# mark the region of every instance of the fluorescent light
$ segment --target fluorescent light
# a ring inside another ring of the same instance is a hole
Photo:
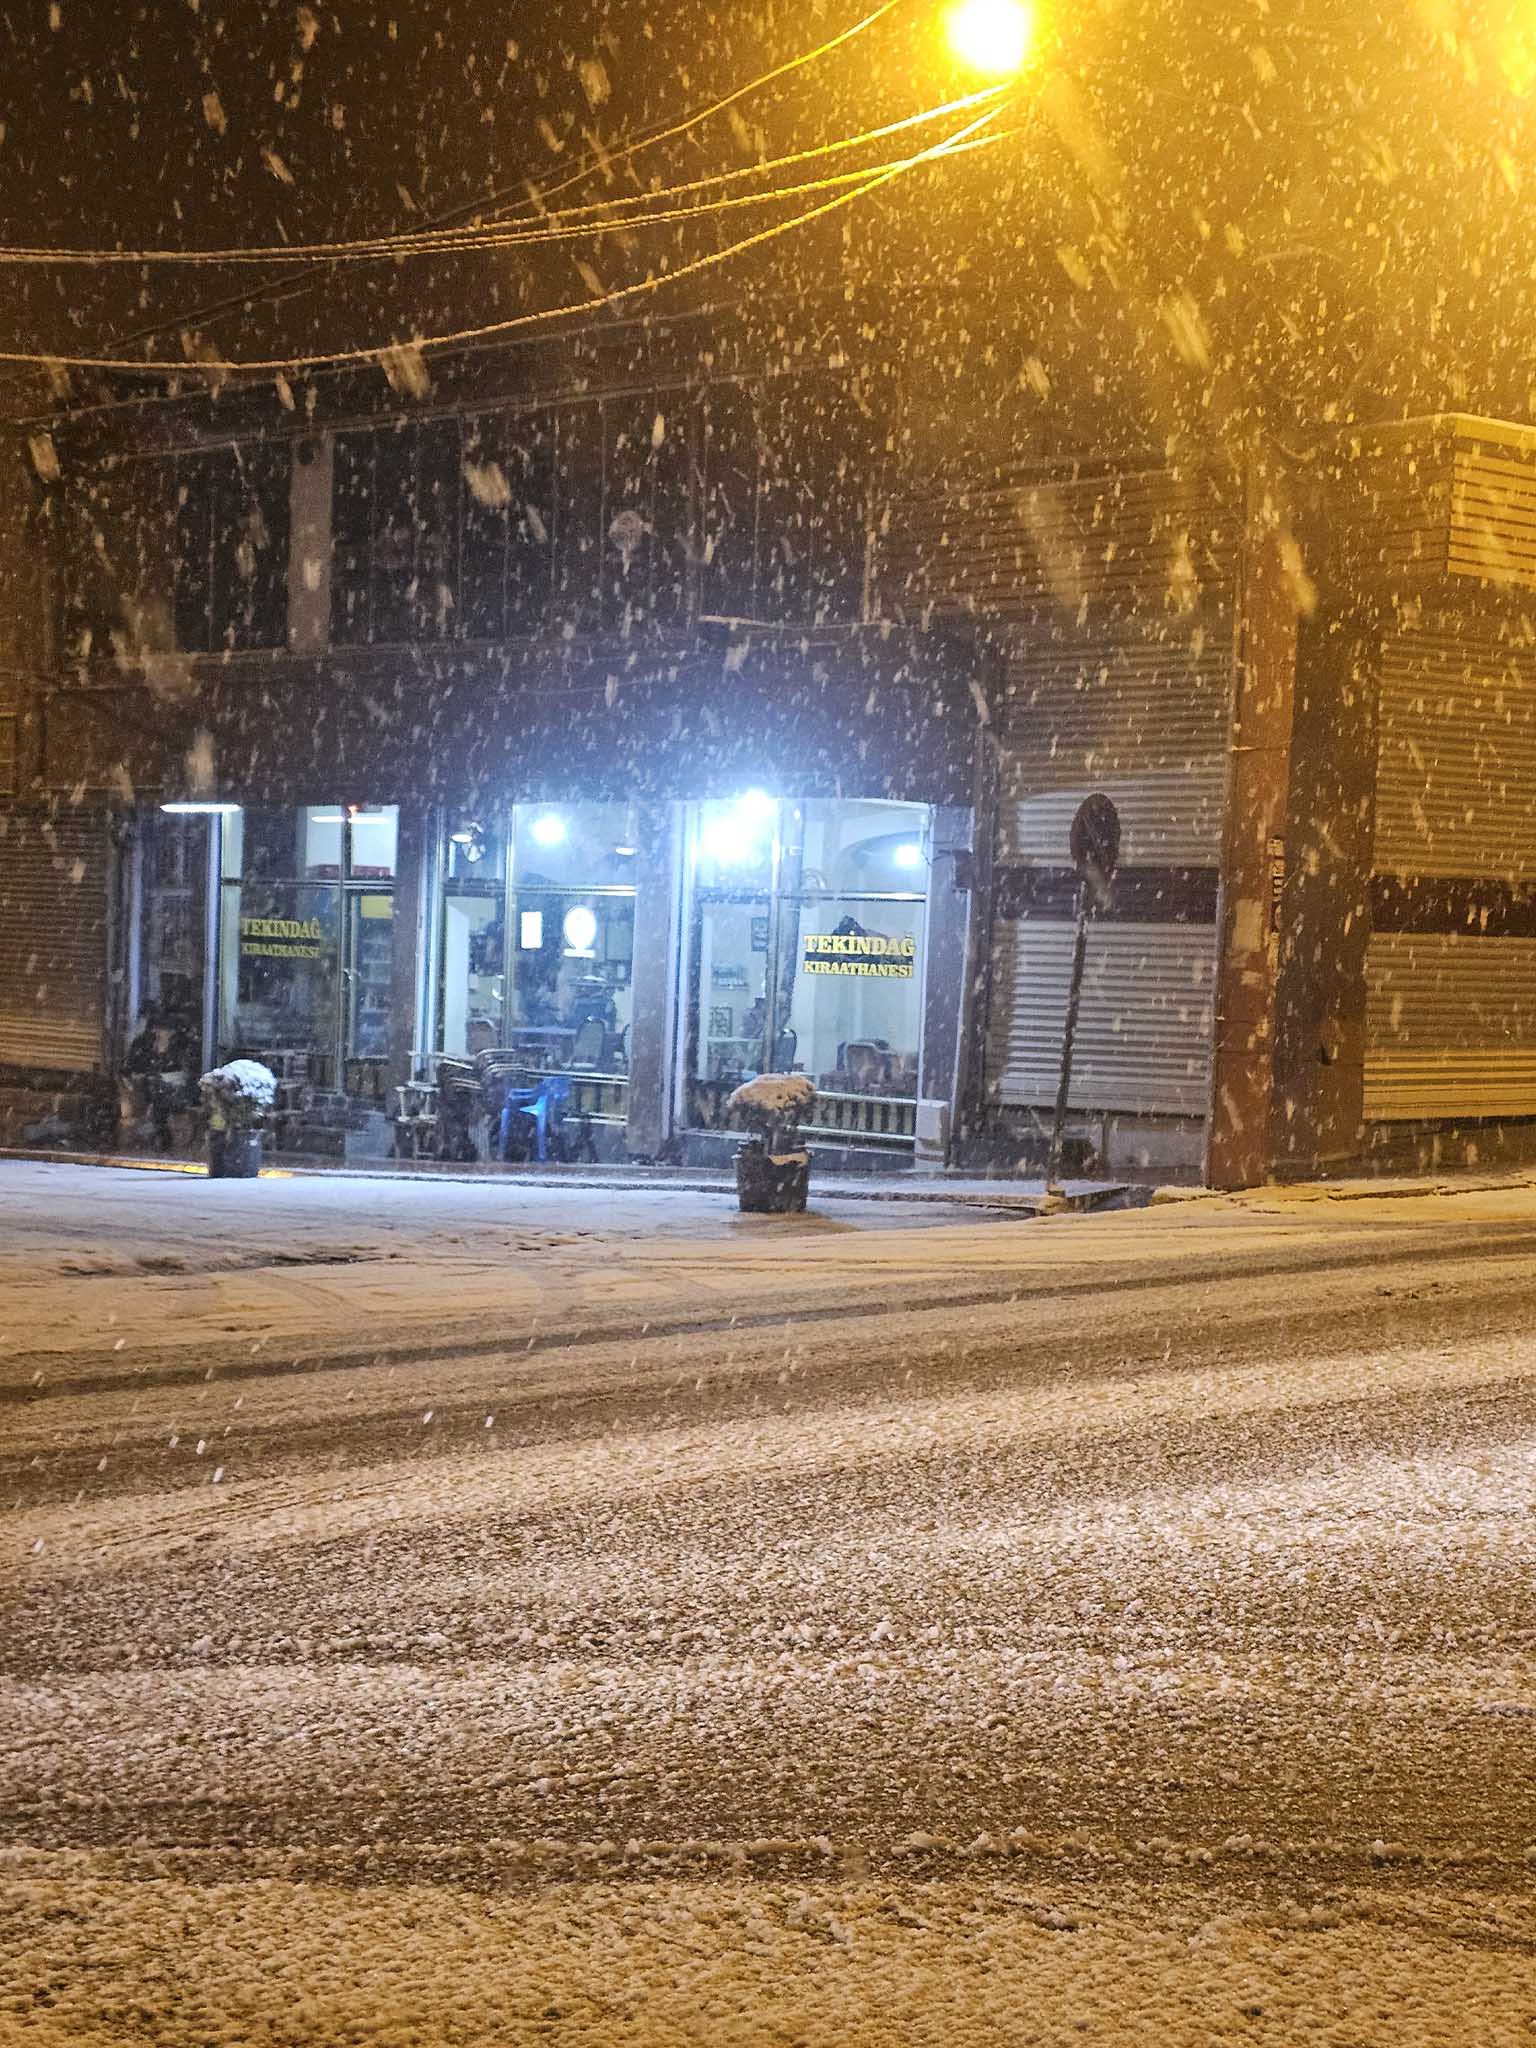
[[[721,864],[744,864],[761,860],[763,851],[761,841],[754,837],[750,827],[733,815],[709,821],[701,835],[701,849],[707,857]]]
[[[923,856],[920,844],[908,841],[897,844],[892,851],[892,860],[896,866],[905,869],[915,869],[922,865]]]
[[[638,850],[634,845],[616,844],[613,849],[615,855],[622,858],[630,858],[635,856]]]
[[[543,945],[543,932],[544,920],[542,910],[524,910],[520,912],[519,939],[521,950],[540,950]]]
[[[775,817],[777,812],[777,801],[762,790],[754,788],[743,793],[735,802],[735,809],[744,818],[759,822],[765,822]]]
[[[530,835],[538,846],[551,849],[564,843],[568,837],[568,828],[563,818],[553,813],[548,813],[534,819],[530,827]]]
[[[236,803],[189,801],[162,802],[160,809],[163,813],[174,815],[227,815],[237,813],[242,807]]]

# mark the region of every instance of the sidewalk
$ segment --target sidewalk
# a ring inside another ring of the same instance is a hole
[[[989,1183],[980,1201],[933,1199],[848,1199],[822,1188],[801,1217],[741,1216],[727,1188],[641,1182],[596,1186],[511,1175],[447,1180],[332,1172],[217,1182],[185,1172],[121,1171],[29,1161],[0,1163],[0,1388],[18,1395],[70,1353],[131,1374],[151,1358],[200,1346],[204,1359],[292,1346],[292,1355],[455,1345],[465,1333],[517,1353],[532,1336],[658,1320],[749,1320],[867,1300],[872,1289],[913,1305],[1017,1286],[1110,1289],[1132,1275],[1224,1270],[1245,1258],[1286,1257],[1309,1242],[1364,1265],[1449,1229],[1486,1234],[1490,1257],[1520,1256],[1536,1223],[1536,1184],[1526,1178],[1448,1189],[1439,1181],[1195,1196],[1102,1216],[998,1205]]]
[[[483,1186],[496,1185],[647,1192],[689,1192],[735,1196],[735,1177],[729,1168],[636,1165],[561,1165],[441,1164],[433,1161],[327,1162],[276,1159],[262,1169],[262,1178],[305,1178],[396,1181]],[[1151,1191],[1118,1180],[1071,1180],[1062,1182],[1060,1201],[1048,1198],[1044,1180],[966,1175],[948,1170],[856,1174],[820,1173],[812,1167],[812,1200],[930,1203],[1040,1214],[1061,1207],[1086,1210],[1143,1205]],[[93,1152],[0,1146],[0,1160],[207,1177],[206,1163],[198,1158],[123,1152]]]

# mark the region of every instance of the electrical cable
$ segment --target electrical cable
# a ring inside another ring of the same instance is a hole
[[[833,155],[995,98],[999,88],[994,87],[841,140],[648,193],[562,210],[533,223],[444,231],[425,230],[406,236],[335,243],[198,250],[144,250],[64,249],[0,245],[0,265],[60,267],[157,264],[226,266],[307,260],[327,263],[397,260],[412,256],[542,244],[700,217],[724,209],[765,203],[862,179],[889,166],[875,165],[757,193],[706,201],[699,205],[599,219],[583,218],[619,207],[640,207]]]
[[[631,158],[641,150],[689,130],[757,88],[795,70],[864,31],[890,9],[884,5],[823,45],[761,76],[672,127],[641,136],[616,156],[596,150],[587,164],[546,194],[535,195],[535,210],[595,172]],[[153,340],[173,329],[193,329],[264,300],[269,304],[283,292],[305,293],[315,280],[316,266],[310,266],[269,283],[231,294],[179,316],[130,331],[116,342],[119,348]],[[433,226],[442,227],[508,199],[512,188],[504,188],[502,192],[449,209],[438,216]],[[60,357],[12,352],[10,359],[21,366],[15,374],[0,381],[0,389],[15,387],[29,371],[52,364],[65,367]],[[135,372],[144,366],[136,361],[130,366]],[[84,359],[76,359],[76,367],[84,367]]]
[[[638,138],[615,153],[604,153],[597,163],[583,167],[539,196],[535,210],[542,210],[544,201],[569,189],[596,170],[607,169],[628,160],[643,149],[654,147],[679,137],[767,85],[814,62],[857,37],[901,4],[901,0],[885,0],[871,13],[810,51],[804,52],[735,89],[704,108],[669,127]]]
[[[593,297],[454,332],[345,350],[257,360],[182,360],[80,357],[40,351],[0,351],[0,363],[133,374],[275,375],[343,364],[399,362],[429,349],[453,348],[603,309],[661,289],[718,265],[853,202],[913,169],[941,160],[998,117],[1000,102],[951,135],[915,154],[873,171],[851,189],[718,250],[711,251],[675,268]]]

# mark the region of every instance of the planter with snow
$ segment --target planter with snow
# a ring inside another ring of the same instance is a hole
[[[748,1213],[796,1213],[806,1209],[810,1158],[799,1128],[809,1115],[816,1099],[815,1084],[804,1074],[769,1074],[761,1075],[737,1088],[728,1100],[729,1111],[752,1132],[736,1154],[739,1208]]]
[[[268,1068],[254,1060],[235,1060],[202,1075],[199,1086],[208,1117],[209,1177],[230,1178],[256,1177],[260,1169],[262,1142],[261,1127],[276,1098],[277,1080]]]

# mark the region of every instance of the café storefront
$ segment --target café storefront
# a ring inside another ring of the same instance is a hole
[[[727,1140],[727,1097],[742,1080],[766,1069],[804,1071],[819,1087],[816,1129],[825,1139],[897,1165],[912,1153],[920,1099],[952,1061],[960,987],[952,971],[956,920],[966,913],[948,854],[968,833],[968,813],[876,798],[790,798],[754,787],[722,799],[645,803],[519,800],[464,809],[335,801],[308,805],[162,804],[143,819],[134,998],[139,1014],[170,1014],[201,1031],[207,1060],[252,1056],[273,1065],[294,1100],[329,1102],[348,1129],[347,1156],[388,1153],[404,1084],[432,1084],[441,1062],[509,1062],[528,1086],[553,1074],[568,1078],[568,1114],[585,1157],[718,1158]],[[310,1120],[285,1119],[287,1149],[305,1150]],[[929,944],[936,903],[942,930],[937,958]]]

